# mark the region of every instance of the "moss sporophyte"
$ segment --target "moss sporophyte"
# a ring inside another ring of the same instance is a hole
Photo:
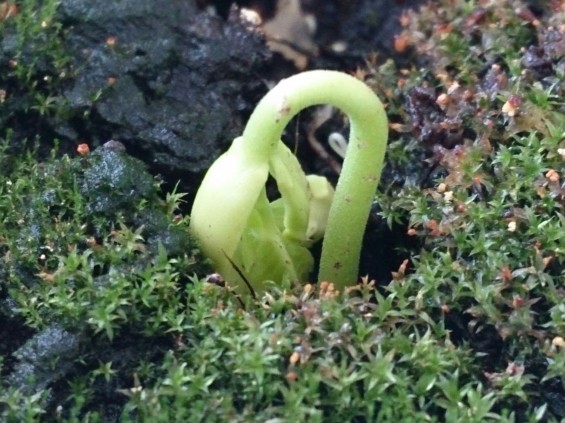
[[[217,271],[240,293],[248,292],[247,280],[255,291],[264,289],[265,280],[285,285],[306,281],[314,262],[308,247],[323,237],[319,280],[333,282],[338,289],[356,283],[362,239],[370,209],[382,170],[388,134],[388,123],[382,103],[368,86],[352,76],[337,71],[318,70],[301,73],[281,81],[261,100],[252,114],[241,136],[235,139],[228,151],[218,158],[209,169],[196,195],[191,214],[190,232],[199,240],[202,252],[211,259]],[[330,104],[343,111],[350,120],[350,137],[341,175],[335,190],[324,177],[304,173],[297,159],[280,139],[284,129],[292,117],[305,108],[320,104]],[[265,185],[270,174],[275,180],[282,197],[270,203],[267,197]]]

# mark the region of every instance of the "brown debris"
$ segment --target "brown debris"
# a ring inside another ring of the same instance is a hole
[[[305,69],[308,61],[308,56],[317,54],[318,49],[313,39],[313,35],[315,30],[315,22],[313,16],[303,14],[299,0],[278,0],[277,7],[277,11],[274,17],[262,26],[267,38],[267,44],[270,49],[281,54],[286,58],[294,62],[295,66],[299,69]]]

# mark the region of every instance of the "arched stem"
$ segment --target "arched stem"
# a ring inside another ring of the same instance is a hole
[[[367,85],[351,76],[337,71],[315,70],[295,75],[280,82],[259,103],[250,118],[242,135],[243,141],[241,147],[248,157],[259,162],[269,160],[288,122],[302,109],[319,104],[330,104],[343,111],[350,120],[350,137],[347,152],[330,211],[323,244],[319,276],[319,281],[326,280],[335,283],[336,287],[341,288],[356,283],[362,240],[370,209],[382,170],[388,135],[388,123],[382,103]]]

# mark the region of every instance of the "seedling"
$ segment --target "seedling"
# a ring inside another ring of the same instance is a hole
[[[313,265],[313,259],[308,247],[324,236],[318,280],[332,281],[339,288],[356,283],[362,239],[371,204],[381,175],[388,133],[387,118],[381,102],[367,85],[351,76],[335,71],[317,70],[302,73],[283,80],[264,96],[252,114],[242,135],[234,140],[228,151],[218,158],[209,169],[196,195],[191,215],[190,231],[199,240],[202,252],[211,259],[217,270],[240,294],[247,291],[245,279],[257,290],[263,290],[265,281],[287,284],[306,281]],[[297,159],[279,138],[290,119],[303,109],[318,104],[330,104],[342,110],[350,120],[350,136],[342,172],[335,191],[325,178],[304,173]],[[265,187],[269,173],[276,181],[281,197],[270,203],[267,197]]]

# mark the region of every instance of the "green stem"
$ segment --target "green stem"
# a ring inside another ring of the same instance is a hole
[[[358,277],[358,269],[362,240],[370,209],[382,170],[388,134],[388,123],[382,103],[367,85],[351,76],[335,71],[317,70],[299,74],[282,81],[262,99],[251,116],[244,131],[242,147],[250,158],[259,161],[268,161],[277,145],[288,122],[302,109],[319,104],[330,104],[340,109],[349,117],[351,129],[347,153],[331,207],[323,244],[319,276],[319,281],[326,280],[334,283],[339,289],[355,283]]]

